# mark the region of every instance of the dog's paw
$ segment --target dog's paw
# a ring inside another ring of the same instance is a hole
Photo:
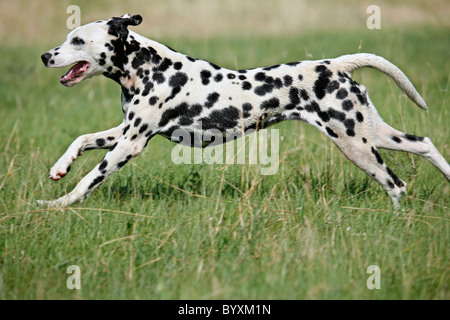
[[[49,173],[49,178],[55,181],[57,181],[64,177],[70,170],[72,164],[77,158],[77,157],[82,155],[81,148],[77,145],[72,144],[66,152],[56,163],[51,169]]]
[[[58,200],[49,201],[43,200],[35,200],[36,204],[40,207],[49,208],[64,207],[68,205],[67,201],[62,201],[62,199],[58,199]]]
[[[36,204],[41,207],[51,207],[51,201],[39,200],[35,200]]]
[[[61,161],[61,159],[52,167],[49,173],[49,178],[55,181],[57,181],[64,177],[70,170],[74,159],[72,157],[71,161]]]

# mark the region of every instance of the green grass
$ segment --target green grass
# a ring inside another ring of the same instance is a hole
[[[258,165],[176,165],[169,159],[173,144],[162,138],[154,138],[141,155],[108,180],[84,202],[66,209],[44,210],[34,204],[35,199],[54,199],[68,192],[104,155],[106,151],[89,151],[76,161],[67,177],[56,183],[47,179],[48,170],[77,136],[113,127],[121,122],[120,91],[116,84],[104,78],[92,79],[70,89],[60,86],[58,80],[63,71],[44,69],[38,56],[50,47],[21,48],[1,46],[2,74],[0,78],[0,117],[2,121],[0,142],[0,298],[7,299],[449,299],[449,185],[436,168],[423,158],[402,153],[383,151],[382,155],[393,171],[409,184],[408,198],[403,202],[404,212],[394,212],[389,198],[379,185],[346,160],[332,143],[313,128],[299,122],[286,122],[273,127],[280,130],[280,170],[275,176],[260,176]],[[449,158],[448,94],[450,63],[448,59],[449,30],[423,28],[410,30],[317,33],[305,36],[280,38],[223,38],[208,40],[159,39],[177,50],[231,68],[247,68],[309,58],[316,59],[360,51],[381,54],[402,68],[431,107],[428,115],[406,99],[394,83],[378,72],[369,70],[355,72],[354,78],[368,88],[372,100],[385,120],[398,129],[431,138],[444,157]],[[82,290],[68,290],[66,269],[71,265],[80,266]],[[377,264],[381,269],[381,290],[368,290],[366,268]]]

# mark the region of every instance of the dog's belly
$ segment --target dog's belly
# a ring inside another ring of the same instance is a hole
[[[209,120],[206,124],[202,121],[194,121],[193,125],[185,126],[181,126],[175,125],[166,130],[159,133],[162,136],[174,142],[193,147],[198,147],[203,148],[217,145],[228,142],[253,133],[261,129],[264,129],[277,123],[289,120],[304,120],[301,116],[299,112],[291,111],[284,111],[272,115],[264,114],[259,117],[254,118],[250,118],[246,120],[242,119],[234,126],[224,128],[224,121],[226,124],[226,119],[213,121]]]

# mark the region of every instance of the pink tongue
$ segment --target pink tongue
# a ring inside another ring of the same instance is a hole
[[[74,79],[75,78],[80,74],[85,71],[86,67],[85,69],[86,63],[84,62],[80,62],[71,68],[65,75],[61,77],[61,81],[63,82]]]

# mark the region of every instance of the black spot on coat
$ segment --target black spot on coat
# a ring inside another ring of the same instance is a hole
[[[187,82],[188,81],[188,77],[185,73],[181,72],[177,72],[176,74],[170,77],[169,81],[169,85],[172,87],[180,87],[184,86]]]
[[[331,128],[327,127],[326,126],[326,130],[329,136],[331,137],[338,138],[338,136]]]
[[[278,98],[271,98],[271,99],[264,101],[261,104],[261,109],[271,109],[278,108],[280,106],[280,102]]]
[[[317,80],[315,81],[313,89],[318,99],[322,99],[325,95],[326,89],[329,83],[330,83],[330,79],[332,75],[332,72],[324,65],[320,65],[315,68],[315,70],[319,75]]]
[[[145,84],[144,89],[142,93],[142,96],[147,96],[149,93],[152,88],[153,90],[154,84],[150,81]]]
[[[264,81],[266,78],[266,76],[264,72],[258,72],[255,76],[255,80],[260,81]]]
[[[221,68],[221,67],[213,63],[209,62],[210,65],[216,70],[220,70]]]
[[[88,189],[91,189],[95,186],[101,183],[105,178],[105,176],[103,175],[99,175],[101,176],[96,177],[89,186]]]
[[[363,122],[364,118],[361,112],[357,111],[359,112],[356,112],[356,118],[358,122]]]
[[[239,117],[239,112],[237,108],[233,106],[228,107],[223,109],[213,111],[208,117],[201,118],[203,128],[206,130],[211,129],[217,129],[223,131],[227,129],[231,129],[237,126]]]
[[[347,99],[342,102],[342,106],[343,110],[348,111],[352,109],[353,108],[353,104],[352,101]]]
[[[348,95],[348,93],[346,89],[344,88],[342,88],[338,90],[336,94],[336,98],[340,99],[341,100],[345,99]]]
[[[249,103],[245,103],[242,105],[243,113],[243,117],[246,118],[250,116],[251,114],[250,112],[253,108],[251,104]]]
[[[141,48],[134,58],[132,62],[132,67],[137,70],[137,69],[145,63],[151,60],[151,55],[150,51],[146,48]]]
[[[211,108],[218,100],[220,96],[220,94],[216,92],[212,92],[214,93],[210,93],[207,98],[207,103],[206,101],[205,105],[207,108]]]
[[[134,123],[134,126],[135,128],[139,126],[142,120],[139,116],[138,119],[137,117]]]
[[[212,76],[211,72],[207,70],[204,70],[200,72],[200,76],[202,80],[202,84],[207,85],[208,85],[210,81],[210,77]]]
[[[125,164],[129,162],[129,160],[133,157],[130,155],[128,155],[125,160],[122,161],[117,164],[117,166],[119,169],[123,167]]]
[[[285,75],[283,78],[284,82],[284,86],[286,86],[287,87],[292,85],[293,81],[292,77],[289,75]]]
[[[344,124],[347,130],[346,129],[346,134],[349,136],[355,136],[355,132],[354,129],[355,125],[355,121],[352,119],[346,119],[344,122]]]
[[[108,164],[108,161],[107,160],[103,160],[100,164],[99,167],[99,171],[101,171],[105,170]]]
[[[242,89],[245,90],[250,90],[252,87],[251,83],[247,81],[244,81],[242,84]]]
[[[338,89],[339,89],[339,82],[334,80],[335,81],[332,81],[328,84],[327,89],[327,93],[329,93],[329,94]]]
[[[160,84],[164,83],[165,79],[164,75],[162,74],[164,73],[158,72],[154,72],[152,76],[152,80],[153,80],[159,84]]]
[[[346,117],[345,113],[339,111],[332,108],[331,107],[328,111],[328,113],[329,117],[337,120],[343,122],[346,118]]]
[[[301,89],[300,92],[301,98],[306,101],[309,99],[309,96],[306,90],[305,89]]]
[[[172,65],[173,63],[170,59],[166,58],[164,58],[162,62],[156,67],[155,66],[154,71],[160,72],[164,72],[168,70]]]
[[[377,160],[377,161],[379,164],[383,164],[384,163],[380,155],[377,150],[373,147],[371,147],[371,151],[375,156]]]
[[[218,82],[222,81],[223,77],[224,76],[220,73],[218,73],[214,78],[215,81]]]
[[[403,187],[404,185],[404,183],[389,169],[391,168],[386,167],[386,170],[389,175],[390,175],[393,180],[396,186],[397,185],[399,187]]]
[[[202,106],[199,104],[195,104],[190,106],[186,103],[182,103],[174,108],[172,108],[167,110],[163,113],[159,122],[157,126],[161,127],[165,126],[169,121],[174,120],[178,118],[182,118],[182,122],[190,124],[193,123],[187,119],[191,119],[200,114],[202,110]]]
[[[423,141],[424,139],[424,137],[420,137],[413,135],[408,134],[404,134],[404,138],[405,138],[410,141]]]
[[[102,147],[106,144],[106,143],[105,139],[100,138],[96,140],[96,142],[97,146]]]
[[[183,65],[181,62],[178,62],[174,63],[174,68],[175,70],[179,70],[182,69]]]
[[[274,86],[273,84],[263,84],[263,85],[256,87],[254,92],[258,95],[260,96],[264,96],[265,94],[273,92]]]
[[[320,110],[320,108],[318,104],[314,101],[311,102],[311,103],[305,106],[305,110],[309,112],[319,112]]]
[[[157,96],[152,96],[149,100],[149,104],[153,106],[154,105],[156,104],[159,99]]]
[[[289,98],[291,103],[295,105],[299,104],[300,103],[299,90],[295,87],[291,87],[290,91],[289,92]]]
[[[139,134],[141,134],[147,130],[148,128],[148,124],[144,124],[140,127],[139,132]]]

